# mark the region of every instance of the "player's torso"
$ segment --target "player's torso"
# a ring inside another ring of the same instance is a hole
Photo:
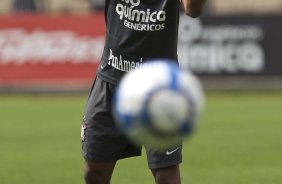
[[[105,16],[107,28],[105,47],[100,67],[99,66],[98,75],[109,82],[116,83],[126,71],[127,72],[143,64],[146,60],[154,58],[169,58],[177,61],[177,40],[178,30],[179,8],[179,4],[178,0],[106,0]]]

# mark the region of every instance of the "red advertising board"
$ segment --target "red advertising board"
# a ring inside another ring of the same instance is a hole
[[[46,15],[9,15],[0,17],[0,86],[38,86],[85,85],[91,83],[95,74],[103,49],[105,32],[104,19],[102,14],[94,14],[92,15],[62,15],[58,16]]]
[[[89,88],[94,76],[102,54],[105,38],[105,26],[103,14],[67,15],[58,15],[19,14],[13,15],[0,16],[0,89],[28,89],[33,88],[47,90],[54,88],[59,90],[64,89],[82,89]],[[281,79],[282,71],[280,44],[282,40],[281,31],[282,33],[281,15],[273,16],[255,16],[245,15],[241,16],[204,17],[200,19],[192,19],[186,16],[181,16],[179,31],[179,43],[178,48],[179,60],[183,67],[189,68],[195,73],[201,77],[207,77],[209,80],[230,77],[234,78],[243,77],[249,78],[254,77],[261,77],[265,78],[274,77]]]

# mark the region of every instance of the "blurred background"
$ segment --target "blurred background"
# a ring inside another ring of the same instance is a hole
[[[88,90],[100,59],[103,48],[105,26],[104,25],[103,10],[104,0],[0,0],[0,7],[0,91],[83,91]],[[183,67],[189,68],[200,76],[206,88],[219,89],[257,88],[261,89],[270,88],[281,88],[282,64],[279,46],[282,40],[281,31],[282,2],[280,0],[260,1],[255,2],[247,0],[227,2],[223,0],[210,0],[207,4],[201,19],[193,19],[181,15],[179,34],[179,59]]]
[[[105,29],[103,13],[104,0],[0,0],[0,184],[28,183],[33,184],[82,183],[82,159],[80,153],[80,128],[84,105],[103,50],[105,35]],[[181,65],[192,70],[200,78],[206,91],[206,109],[198,132],[184,144],[182,171],[183,183],[209,184],[249,184],[282,183],[282,133],[282,57],[281,53],[282,31],[282,0],[276,0],[239,0],[235,1],[217,0],[209,0],[201,18],[194,19],[181,15],[179,31],[179,43],[178,54]],[[113,176],[113,183],[130,184],[141,184],[154,183],[146,164],[146,158],[144,153],[142,157],[124,160],[119,163]]]

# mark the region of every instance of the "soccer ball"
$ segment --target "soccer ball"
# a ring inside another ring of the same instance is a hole
[[[203,91],[199,81],[191,72],[180,69],[176,63],[170,60],[154,60],[147,63],[125,75],[118,86],[114,96],[113,113],[119,128],[133,143],[162,150],[177,146],[181,142],[183,138],[192,133],[202,109],[203,105]]]

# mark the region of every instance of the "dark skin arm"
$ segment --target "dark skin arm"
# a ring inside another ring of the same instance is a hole
[[[191,17],[195,18],[200,16],[204,5],[206,1],[207,0],[180,0],[181,4],[182,4],[186,15],[190,16]]]

